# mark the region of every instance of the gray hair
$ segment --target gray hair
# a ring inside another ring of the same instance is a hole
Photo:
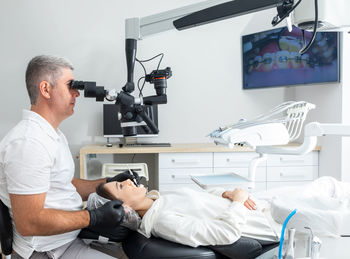
[[[33,58],[28,64],[25,77],[27,90],[29,95],[30,101],[32,105],[36,104],[39,92],[39,87],[40,82],[44,81],[48,81],[54,88],[59,77],[61,76],[63,68],[68,68],[73,70],[73,66],[69,61],[64,58],[47,55],[41,55]]]

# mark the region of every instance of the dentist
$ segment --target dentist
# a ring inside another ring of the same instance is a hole
[[[30,110],[23,110],[23,118],[4,138],[0,144],[0,198],[9,209],[14,225],[13,253],[12,258],[113,258],[105,254],[91,248],[77,237],[81,229],[88,227],[96,231],[104,227],[116,227],[123,218],[124,212],[120,202],[116,201],[109,202],[102,207],[94,210],[83,210],[83,203],[100,183],[117,179],[82,180],[73,178],[74,174],[74,162],[65,136],[58,128],[61,122],[73,114],[76,100],[80,93],[69,86],[74,78],[72,73],[73,67],[65,58],[44,55],[35,57],[29,62],[26,72],[26,85],[31,105]]]

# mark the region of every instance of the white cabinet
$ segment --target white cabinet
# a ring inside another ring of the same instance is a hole
[[[222,174],[232,172],[244,177],[248,177],[248,170],[250,161],[258,155],[253,152],[209,152],[207,153],[163,153],[159,154],[159,190],[165,190],[176,189],[184,186],[192,188],[199,189],[199,187],[190,179],[190,175],[213,174]],[[318,178],[318,151],[313,151],[306,155],[302,156],[278,155],[268,155],[267,161],[260,163],[256,172],[256,180],[255,191],[261,191],[276,187],[305,184],[317,178]]]
[[[269,155],[267,161],[266,173],[267,177],[267,189],[278,187],[288,186],[295,185],[302,185],[312,181],[318,177],[318,151],[314,151],[302,156],[284,155]]]
[[[201,188],[191,180],[190,175],[205,175],[213,173],[212,164],[213,157],[213,153],[160,153],[159,156],[159,189],[160,191],[176,189],[182,187],[186,187],[193,188],[198,190]]]
[[[159,168],[211,168],[212,166],[212,158],[213,154],[211,153],[163,153],[159,154]]]

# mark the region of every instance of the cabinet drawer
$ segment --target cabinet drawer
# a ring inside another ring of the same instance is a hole
[[[294,186],[302,186],[313,182],[311,181],[290,181],[288,182],[267,182],[267,190],[269,190],[275,188],[287,187]]]
[[[233,173],[237,174],[243,177],[248,178],[248,168],[214,168],[214,174],[218,174]],[[256,171],[256,175],[255,180],[258,182],[265,182],[266,180],[266,167],[258,167]]]
[[[303,165],[309,166],[314,165],[318,165],[318,152],[314,151],[302,156],[296,155],[268,155],[267,164],[267,166],[305,166]]]
[[[192,168],[190,169],[160,169],[159,172],[159,184],[167,184],[190,183],[194,183],[191,179],[190,175],[203,175],[212,174],[212,169],[210,168]]]
[[[160,184],[159,186],[159,190],[160,192],[172,190],[176,190],[183,187],[190,188],[199,191],[207,191],[203,189],[196,184],[194,183],[190,183],[192,184]],[[253,192],[251,193],[257,192],[266,191],[266,183],[259,182],[261,183],[255,183],[255,189],[251,191]],[[235,188],[233,187],[231,188],[226,188],[232,190]]]
[[[213,157],[212,153],[162,153],[160,154],[159,155],[159,168],[181,168],[202,167],[212,167],[212,157]]]
[[[189,183],[187,184],[160,184],[159,187],[159,191],[161,192],[168,191],[177,190],[181,188],[188,188],[193,189],[199,191],[204,191],[203,189],[196,184],[194,183]]]
[[[236,152],[232,153],[214,153],[214,167],[236,167],[234,168],[241,167],[248,167],[252,159],[259,156],[259,155],[255,153],[239,152]],[[259,163],[259,166],[266,166],[266,161]]]
[[[268,167],[267,170],[267,181],[312,181],[312,180],[317,178],[318,176],[318,166],[303,166],[301,167]]]

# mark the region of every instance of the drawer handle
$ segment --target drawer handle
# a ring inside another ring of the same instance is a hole
[[[239,159],[241,160],[236,159],[232,159],[232,160],[229,158],[227,158],[226,161],[228,163],[248,163],[252,160],[244,159]]]
[[[300,178],[305,178],[305,174],[299,173],[300,174],[290,173],[285,173],[281,172],[280,175],[281,178],[298,178],[302,177]]]
[[[200,161],[197,159],[172,159],[171,161],[172,163],[185,164],[193,163],[197,163]]]
[[[280,160],[281,162],[286,163],[303,163],[306,161],[303,159],[290,159],[282,158],[281,156]]]
[[[171,178],[176,179],[189,179],[189,176],[187,175],[183,176],[177,175],[172,174],[174,175],[171,175]]]

